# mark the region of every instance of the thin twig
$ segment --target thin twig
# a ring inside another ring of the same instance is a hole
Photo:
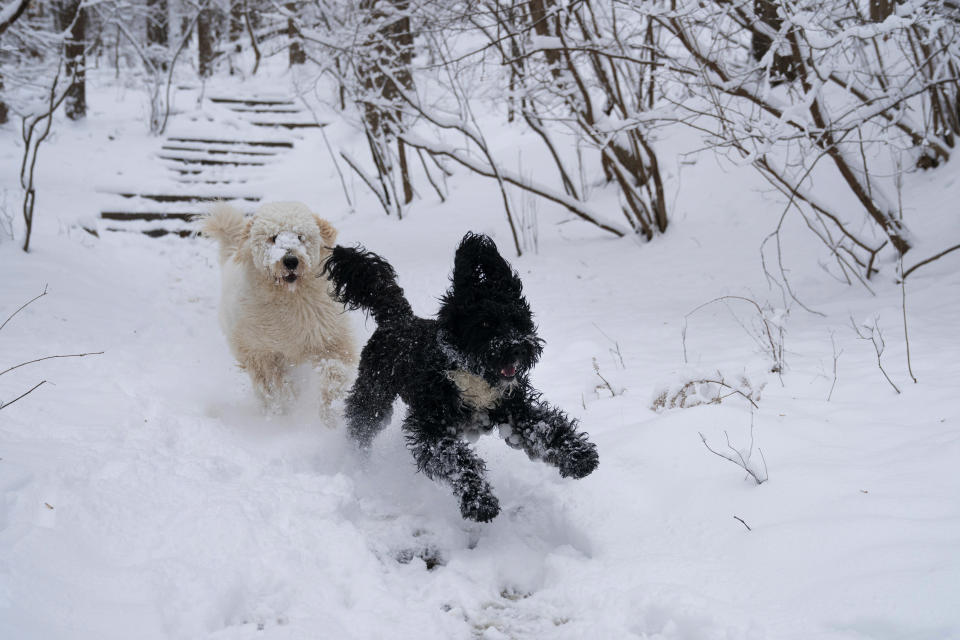
[[[45,285],[43,292],[37,296],[30,300],[24,304],[10,315],[0,326],[1,331],[11,319],[21,311],[35,301],[43,296],[47,295],[47,291],[48,285]]]
[[[9,402],[3,403],[5,402],[0,401],[0,410],[1,410],[13,404],[19,400],[33,392],[36,388],[48,382],[45,379],[27,391]]]
[[[612,386],[608,380],[603,377],[600,373],[599,365],[596,359],[597,358],[593,358],[593,367],[597,376],[602,380],[604,384],[611,394],[614,398],[617,394]]]
[[[736,515],[733,515],[733,519],[734,518],[739,521],[745,526],[748,531],[752,531],[752,528],[741,518]]]
[[[960,249],[960,243],[947,249],[937,254],[914,265],[903,273],[903,278],[905,278],[911,274],[915,270],[921,266],[928,264],[956,250]]]
[[[730,443],[728,433],[724,431],[728,447],[737,454],[736,458],[718,451],[714,449],[710,446],[702,432],[698,432],[704,445],[710,452],[740,467],[759,485],[768,480],[768,474],[765,459],[761,451],[761,457],[764,464],[764,473],[762,478],[756,472],[749,468],[748,462],[739,451],[732,447]],[[751,419],[751,452],[752,450],[752,421]]]
[[[902,309],[904,333],[906,350],[906,357],[908,368],[908,372],[915,385],[918,381],[912,370],[911,356],[908,329],[906,303],[906,297],[905,278],[901,277],[900,281],[902,297]],[[901,272],[903,271],[902,256],[900,256],[899,264]]]
[[[836,346],[834,335],[831,332],[831,343],[833,347],[833,380],[827,399],[828,403],[831,400],[834,389],[837,382],[838,374],[837,376],[838,368],[838,360],[843,351],[842,348],[838,353]]]
[[[92,352],[76,354],[54,355],[40,358],[20,363],[5,370],[0,373],[1,376],[20,367],[50,359],[60,358],[81,357],[92,355],[100,355],[105,352]]]
[[[851,323],[859,338],[870,341],[874,347],[877,356],[878,366],[884,377],[897,393],[901,395],[901,391],[891,379],[885,370],[882,366],[881,356],[885,349],[885,342],[880,331],[877,319],[875,317],[873,327],[866,325],[861,326],[866,331],[861,331],[861,327],[859,327],[851,316]]]

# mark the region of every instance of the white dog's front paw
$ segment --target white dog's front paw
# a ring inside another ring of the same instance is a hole
[[[289,410],[294,399],[294,393],[292,385],[288,382],[285,382],[278,387],[270,389],[258,389],[258,393],[264,414],[269,417],[285,415]]]
[[[341,361],[332,359],[324,359],[317,362],[314,368],[319,377],[320,414],[323,421],[327,424],[332,426],[332,419],[334,413],[332,409],[334,402],[343,398],[351,382],[351,369]]]
[[[331,391],[342,394],[348,385],[350,380],[350,371],[344,363],[338,360],[332,359],[324,359],[317,362],[314,370],[318,373],[324,382],[324,386],[328,387]]]

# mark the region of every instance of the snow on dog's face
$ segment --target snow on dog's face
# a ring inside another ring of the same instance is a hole
[[[301,278],[316,275],[336,238],[336,230],[326,221],[317,216],[301,203],[267,203],[258,209],[251,223],[248,240],[253,266],[274,281],[276,285],[293,291]]]

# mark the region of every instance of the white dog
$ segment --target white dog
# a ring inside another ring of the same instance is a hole
[[[295,389],[290,378],[291,370],[300,364],[313,364],[321,378],[321,412],[328,413],[332,402],[343,394],[357,357],[351,330],[342,306],[330,298],[327,279],[319,275],[337,235],[336,229],[299,202],[263,204],[250,220],[228,205],[218,205],[204,221],[201,232],[219,240],[222,281],[220,321],[234,356],[248,374],[267,413],[283,412],[293,398]]]

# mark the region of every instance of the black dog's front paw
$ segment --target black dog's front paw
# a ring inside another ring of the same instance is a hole
[[[596,445],[584,440],[577,442],[577,446],[568,450],[561,456],[558,466],[561,477],[571,477],[577,479],[583,478],[593,472],[598,466],[599,458]]]
[[[488,492],[482,492],[476,493],[468,492],[462,496],[460,508],[461,512],[463,518],[481,522],[488,522],[494,519],[498,514],[500,510],[498,498]]]

